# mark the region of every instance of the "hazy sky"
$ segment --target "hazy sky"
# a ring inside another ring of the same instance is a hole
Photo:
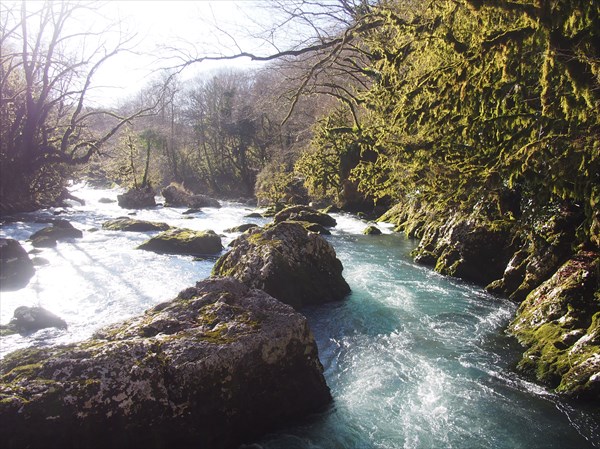
[[[157,60],[167,54],[184,58],[202,53],[215,54],[221,52],[232,54],[238,52],[237,46],[256,51],[256,44],[245,37],[262,24],[255,22],[265,18],[260,5],[267,2],[241,1],[141,1],[111,0],[100,10],[108,22],[120,22],[124,33],[135,35],[133,42],[137,53],[125,53],[118,55],[105,63],[94,78],[94,85],[113,87],[94,90],[93,98],[105,102],[107,98],[109,103],[138,91],[149,79],[153,70],[159,67],[179,64],[183,60],[176,57],[165,60]],[[186,70],[181,76],[188,77],[197,72],[222,67],[225,63],[203,63]],[[241,60],[236,63],[229,63],[228,66],[242,66],[248,62]],[[95,22],[99,18],[95,15],[89,18]],[[169,51],[167,47],[177,48],[177,52]],[[215,24],[224,31],[222,32],[214,28]]]

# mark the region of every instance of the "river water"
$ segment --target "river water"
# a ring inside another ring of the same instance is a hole
[[[503,331],[517,308],[512,302],[487,294],[479,287],[441,275],[413,263],[409,254],[417,243],[392,232],[386,224],[378,224],[385,233],[380,236],[361,235],[367,223],[348,215],[333,214],[339,224],[328,237],[344,266],[344,276],[353,290],[346,300],[303,310],[313,330],[334,400],[329,409],[254,442],[265,449],[486,448],[600,448],[600,415],[597,408],[574,406],[521,377],[513,369],[523,349]],[[101,198],[116,199],[117,190],[96,190],[77,185],[71,190],[87,204],[21,215],[18,221],[2,224],[0,235],[20,240],[27,250],[33,250],[27,240],[32,233],[48,225],[34,222],[58,213],[84,232],[83,238],[63,242],[34,256],[45,259],[26,288],[13,292],[1,292],[0,323],[7,323],[18,305],[40,305],[62,317],[69,325],[68,330],[44,329],[31,335],[3,337],[0,341],[0,358],[17,348],[66,343],[88,338],[97,328],[141,313],[153,305],[175,297],[180,290],[208,276],[216,258],[197,261],[187,256],[161,255],[134,249],[151,234],[107,231],[101,229],[102,222],[129,213],[116,205],[99,202]],[[221,209],[207,208],[191,216],[182,214],[184,208],[158,208],[138,211],[135,218],[166,222],[175,226],[201,230],[211,229],[222,235],[224,247],[238,235],[224,230],[242,223],[266,224],[267,219],[244,217],[254,209],[237,203],[225,203]]]

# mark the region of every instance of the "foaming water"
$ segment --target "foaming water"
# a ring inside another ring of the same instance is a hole
[[[583,448],[600,447],[599,411],[571,405],[517,374],[512,370],[523,349],[503,332],[517,308],[512,302],[486,294],[482,289],[414,264],[409,255],[416,243],[391,232],[390,225],[376,224],[385,234],[377,236],[361,235],[368,223],[345,214],[334,214],[338,224],[329,238],[344,266],[344,276],[353,290],[346,300],[304,309],[318,344],[320,357],[334,400],[328,409],[254,443],[266,449],[529,448]],[[102,222],[128,213],[116,205],[98,202],[103,197],[115,198],[117,191],[80,189],[74,193],[87,201],[85,206],[76,205],[63,216],[84,232],[84,238],[63,242],[37,255],[48,260],[48,264],[37,268],[36,274],[26,289],[1,294],[0,322],[7,323],[19,305],[41,305],[68,321],[68,330],[45,329],[30,335],[5,337],[0,340],[0,356],[21,347],[68,343],[87,338],[99,327],[143,312],[153,305],[174,297],[181,290],[208,276],[216,258],[194,261],[189,257],[161,255],[134,249],[152,234],[102,231]],[[245,217],[252,209],[232,202],[219,209],[206,208],[190,217],[182,213],[185,209],[160,207],[137,212],[136,218],[166,222],[172,225],[201,230],[211,229],[222,235],[224,247],[239,234],[224,232],[228,227],[251,222],[261,225],[269,220]],[[34,223],[34,219],[54,217],[50,212],[23,215],[19,222],[2,225],[1,234],[20,240],[29,251],[33,248],[25,239],[46,224]]]

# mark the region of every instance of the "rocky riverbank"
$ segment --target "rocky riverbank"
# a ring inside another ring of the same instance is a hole
[[[156,306],[140,316],[98,331],[92,339],[68,346],[33,348],[10,353],[3,361],[0,371],[0,445],[4,448],[36,447],[53,448],[157,447],[233,448],[244,442],[291,420],[322,409],[331,399],[318,357],[316,344],[303,316],[262,291],[248,288],[233,278],[209,279],[183,291],[173,300]]]
[[[450,213],[444,214],[429,212],[422,204],[399,204],[379,219],[395,224],[397,231],[420,239],[419,247],[412,253],[416,261],[433,267],[438,272],[484,285],[488,291],[507,296],[521,305],[508,330],[524,345],[525,351],[516,368],[557,392],[578,399],[594,401],[600,399],[600,273],[599,226],[584,223],[582,212],[570,204],[557,207],[543,219],[531,222],[511,216],[489,219],[478,211],[468,214]],[[586,225],[590,228],[585,237],[581,237],[581,229]]]

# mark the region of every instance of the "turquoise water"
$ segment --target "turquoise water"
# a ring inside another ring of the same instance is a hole
[[[476,286],[439,275],[427,268],[415,265],[409,255],[416,243],[397,235],[367,236],[340,234],[330,238],[345,268],[344,275],[353,290],[347,301],[305,310],[317,340],[326,377],[334,398],[333,404],[326,412],[277,434],[269,436],[259,443],[264,448],[361,448],[577,448],[600,447],[599,415],[576,409],[539,387],[518,376],[512,369],[523,349],[503,332],[517,307],[512,302],[489,295]]]
[[[353,290],[346,300],[304,310],[319,346],[320,356],[334,400],[328,409],[254,443],[265,449],[504,448],[600,448],[600,413],[571,405],[513,371],[523,349],[503,331],[516,310],[516,304],[487,294],[477,286],[438,275],[430,269],[414,264],[408,253],[417,245],[383,226],[384,236],[362,236],[365,222],[346,215],[335,215],[339,225],[329,238],[344,266],[344,276]],[[65,343],[87,339],[97,328],[143,312],[153,305],[175,297],[179,291],[208,276],[215,260],[192,261],[189,257],[160,255],[135,249],[149,234],[103,231],[102,222],[127,213],[115,204],[99,203],[101,197],[115,198],[117,191],[92,190],[76,186],[75,194],[86,199],[86,206],[75,205],[60,215],[85,232],[83,238],[59,243],[57,247],[44,249],[38,256],[47,259],[26,288],[15,292],[3,292],[0,299],[0,323],[8,323],[15,308],[21,305],[41,305],[68,321],[68,330],[46,329],[27,336],[16,335],[0,339],[0,357],[17,348]],[[222,209],[206,209],[190,218],[174,207],[139,211],[136,218],[165,222],[177,226],[201,230],[212,229],[222,235],[224,247],[237,235],[224,230],[243,222],[267,223],[266,219],[244,218],[253,208],[227,202]],[[30,251],[29,235],[45,225],[34,220],[54,216],[56,209],[21,216],[17,222],[2,224],[0,235],[16,238]]]

